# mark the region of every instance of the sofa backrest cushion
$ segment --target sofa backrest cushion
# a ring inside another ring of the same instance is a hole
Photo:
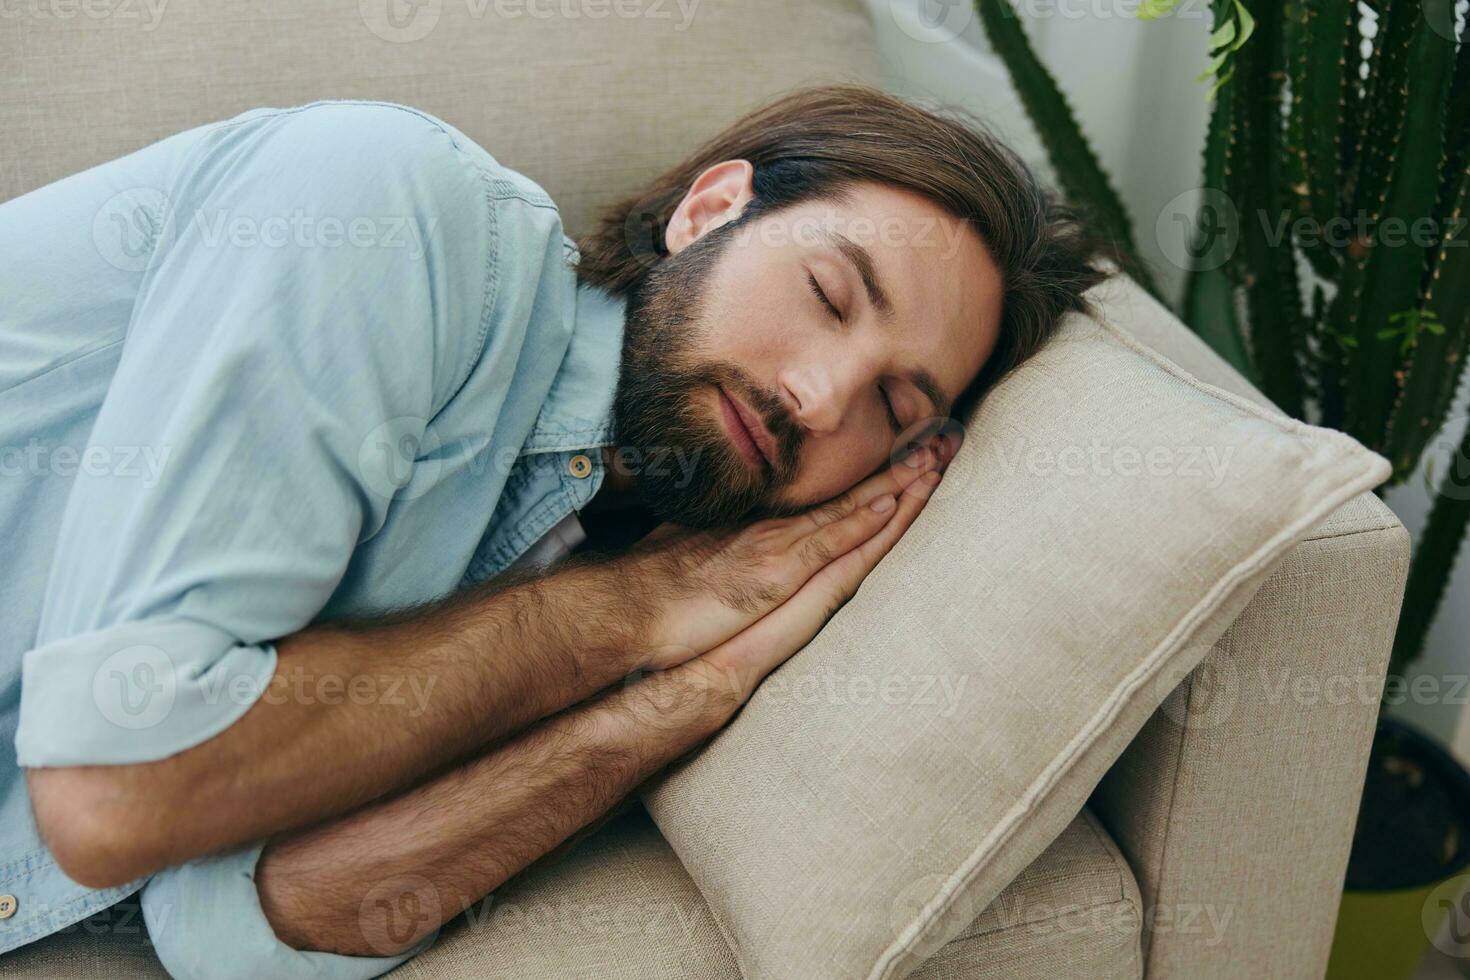
[[[575,237],[589,229],[596,207],[639,189],[737,117],[790,89],[828,82],[877,83],[878,63],[873,27],[862,0],[506,0],[344,0],[138,0],[134,3],[19,4],[0,24],[0,201],[145,146],[165,136],[261,106],[290,106],[322,99],[374,99],[407,104],[439,116],[547,190],[562,210],[564,227]]]

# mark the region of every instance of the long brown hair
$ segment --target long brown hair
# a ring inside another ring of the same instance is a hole
[[[1023,161],[976,120],[948,118],[867,86],[839,85],[800,89],[744,116],[640,192],[605,208],[594,230],[580,239],[579,279],[624,298],[667,252],[663,235],[674,210],[702,171],[723,160],[744,159],[753,164],[753,197],[737,220],[742,223],[796,204],[838,196],[847,186],[868,180],[921,193],[977,232],[1000,272],[1005,289],[1002,322],[995,348],[976,380],[954,406],[957,416],[993,383],[1036,351],[1050,335],[1060,317],[1068,311],[1091,312],[1082,294],[1108,275],[1092,263],[1101,256],[1116,260],[1109,247],[1092,236],[1078,212],[1042,188]]]

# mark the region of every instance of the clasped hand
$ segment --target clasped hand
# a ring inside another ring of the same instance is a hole
[[[683,664],[700,672],[740,704],[749,698],[763,677],[812,639],[914,522],[939,482],[942,469],[958,448],[958,438],[951,435],[938,438],[835,498],[796,516],[764,519],[734,530],[690,531],[671,525],[661,525],[614,565],[649,612],[640,642],[645,670],[661,670]]]

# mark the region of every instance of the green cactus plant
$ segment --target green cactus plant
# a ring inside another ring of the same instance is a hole
[[[1213,100],[1203,156],[1202,188],[1224,194],[1240,217],[1239,245],[1223,265],[1187,270],[1180,317],[1285,410],[1300,418],[1341,429],[1387,457],[1394,466],[1391,486],[1412,476],[1436,433],[1445,430],[1470,346],[1470,38],[1458,38],[1453,0],[1214,0],[1207,96]],[[1145,269],[1128,229],[1129,219],[1055,81],[1032,49],[1009,0],[975,0],[976,9],[1055,165],[1064,192],[1094,213],[1124,254],[1126,270]],[[1390,670],[1399,673],[1419,654],[1455,562],[1470,516],[1470,440],[1470,434],[1456,446],[1437,490],[1423,538],[1415,550]],[[1166,15],[1177,0],[1145,0],[1142,19]],[[1371,35],[1363,29],[1363,11],[1377,22]]]

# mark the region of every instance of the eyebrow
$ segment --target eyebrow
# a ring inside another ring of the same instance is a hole
[[[862,282],[870,302],[885,322],[891,322],[896,314],[893,306],[877,277],[874,262],[868,250],[839,232],[828,229],[822,229],[822,234],[827,243],[838,250],[855,268]]]
[[[870,303],[885,323],[892,323],[896,315],[894,307],[878,279],[871,254],[865,247],[853,241],[841,233],[830,229],[822,229],[822,237],[853,265],[861,280]],[[925,369],[919,368],[904,375],[931,403],[937,416],[948,416],[951,404],[932,373]]]

